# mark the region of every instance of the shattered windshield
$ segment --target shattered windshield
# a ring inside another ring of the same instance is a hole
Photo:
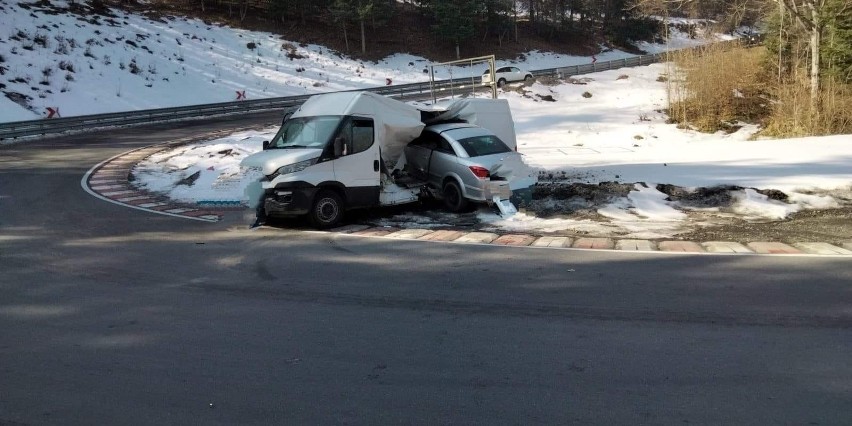
[[[291,118],[286,121],[270,143],[268,149],[279,149],[312,148],[323,149],[327,144],[330,138],[337,128],[343,116],[315,116],[313,117],[303,117]]]

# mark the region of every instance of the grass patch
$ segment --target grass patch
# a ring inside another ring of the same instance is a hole
[[[852,133],[852,85],[840,83],[829,77],[823,78],[821,91],[816,102],[812,102],[807,72],[798,73],[798,80],[780,79],[766,66],[766,52],[764,48],[740,46],[732,48],[710,45],[704,49],[680,51],[673,54],[667,81],[669,104],[669,122],[704,132],[736,132],[740,127],[737,122],[758,123],[762,128],[760,135],[781,138]]]
[[[767,94],[766,75],[762,66],[762,50],[741,47],[727,48],[709,44],[705,49],[678,51],[673,56],[675,69],[670,72],[667,81],[669,104],[668,114],[673,122],[687,124],[698,131],[713,132],[721,130],[730,130],[731,124],[740,121],[760,123],[770,112]]]

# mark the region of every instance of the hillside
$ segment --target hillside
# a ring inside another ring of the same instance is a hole
[[[431,59],[406,53],[395,53],[374,62],[345,55],[324,45],[300,43],[271,32],[253,31],[216,24],[212,21],[154,12],[144,13],[58,0],[33,3],[0,3],[0,20],[7,31],[0,34],[0,122],[46,118],[52,110],[66,116],[232,101],[243,95],[250,99],[297,95],[386,85],[388,79],[394,84],[424,81],[428,78],[424,73]],[[591,57],[531,50],[524,53],[513,62],[529,69],[536,69],[590,63]],[[656,51],[699,44],[707,41],[676,33],[668,45],[643,44],[642,49]],[[436,69],[436,78],[464,77],[481,74],[481,68],[454,67]],[[599,52],[594,59],[602,61],[629,57],[631,52],[613,49]],[[321,32],[321,28],[305,29],[303,36]]]
[[[357,59],[376,61],[397,53],[406,53],[425,58],[431,61],[446,61],[455,59],[455,49],[453,45],[436,36],[432,30],[433,20],[419,12],[412,6],[406,3],[400,3],[384,17],[382,25],[369,25],[365,27],[366,50],[363,54],[360,49],[360,34],[357,26],[350,25],[347,33],[350,45],[347,49],[340,25],[327,18],[309,18],[304,22],[298,18],[274,19],[267,10],[253,8],[242,20],[236,8],[217,2],[207,2],[202,12],[199,2],[163,1],[154,1],[144,4],[132,4],[118,3],[116,6],[135,13],[142,13],[153,18],[168,16],[183,16],[243,29],[273,33],[296,43],[322,45]],[[599,52],[611,43],[591,28],[585,31],[578,29],[571,31],[541,33],[532,28],[528,19],[520,19],[517,28],[517,42],[513,30],[500,37],[488,33],[462,42],[461,55],[465,57],[495,54],[500,59],[513,60],[533,50],[580,56],[588,56]],[[638,53],[639,49],[627,44],[621,44],[619,49]]]

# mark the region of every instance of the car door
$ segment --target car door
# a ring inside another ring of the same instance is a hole
[[[509,81],[519,81],[524,79],[520,69],[516,67],[510,67],[510,77],[506,79]]]
[[[501,67],[503,68],[499,68],[496,72],[497,74],[496,81],[498,81],[502,78],[508,80],[510,76],[510,67]]]
[[[435,133],[426,131],[408,145],[405,150],[407,170],[410,175],[419,180],[426,181],[429,179],[429,166],[433,151],[437,146],[437,140],[438,136]]]
[[[448,141],[440,135],[436,135],[436,147],[433,152],[429,167],[429,182],[440,188],[443,182],[443,178],[450,174],[457,174],[458,160],[457,155]]]
[[[344,149],[333,160],[335,179],[344,185],[347,203],[352,207],[365,207],[377,205],[379,201],[380,185],[380,173],[379,150],[375,140],[375,132],[373,120],[369,118],[355,117],[348,117],[341,126],[335,138],[341,140]]]

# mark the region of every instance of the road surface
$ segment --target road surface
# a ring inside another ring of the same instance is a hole
[[[849,258],[765,256],[710,256],[500,247],[376,239],[275,228],[247,229],[248,216],[233,213],[220,223],[210,224],[132,210],[96,199],[80,189],[80,179],[91,166],[128,149],[254,121],[275,123],[273,115],[82,134],[0,147],[0,425],[179,424],[698,424],[848,424],[852,415],[852,263]]]

